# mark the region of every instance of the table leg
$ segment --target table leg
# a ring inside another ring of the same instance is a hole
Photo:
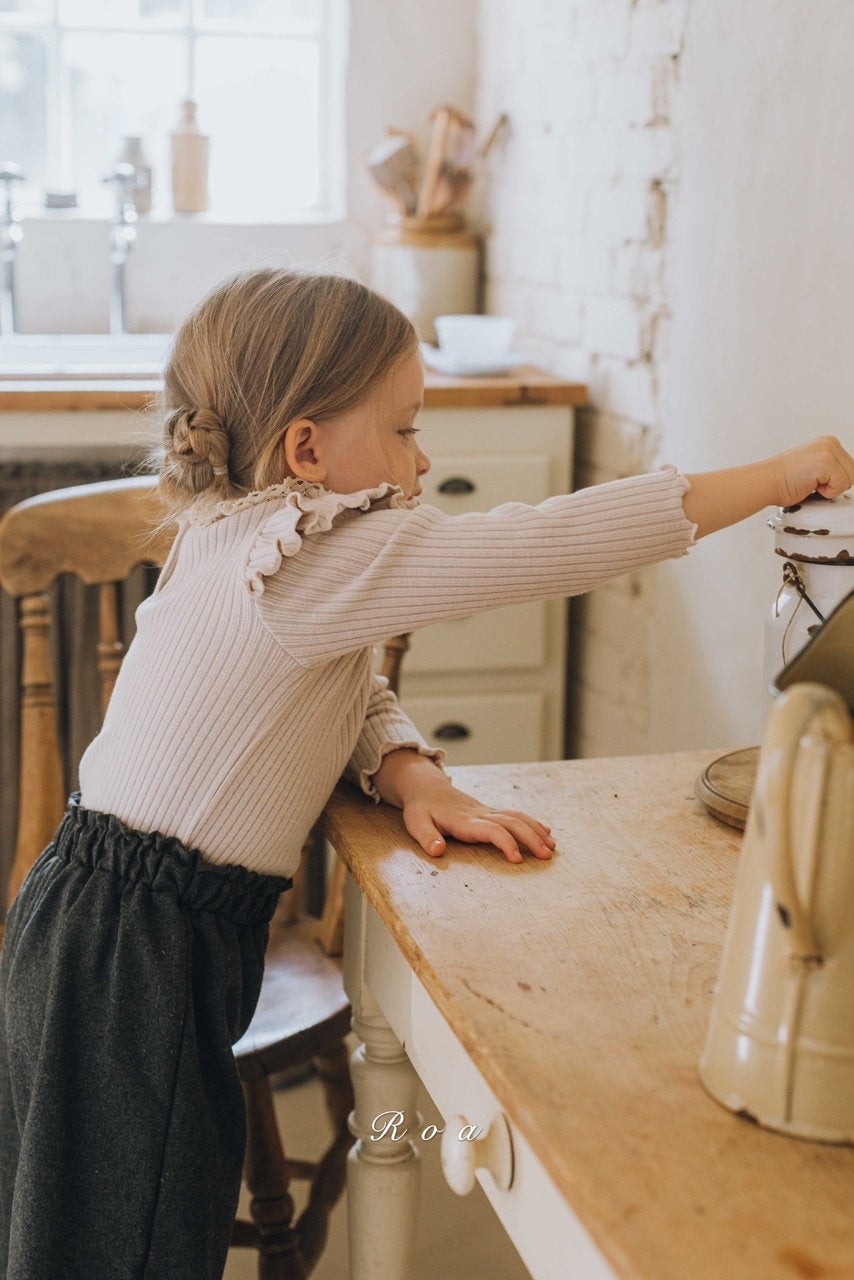
[[[414,1242],[421,1173],[420,1154],[415,1140],[422,1124],[416,1105],[419,1079],[404,1050],[361,977],[363,903],[357,900],[350,882],[345,919],[345,980],[353,1011],[353,1030],[362,1042],[350,1058],[356,1106],[349,1119],[349,1127],[357,1140],[348,1157],[347,1183],[350,1280],[411,1280]]]

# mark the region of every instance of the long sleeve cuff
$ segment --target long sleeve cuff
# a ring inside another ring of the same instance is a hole
[[[385,710],[382,715],[374,716],[366,720],[355,749],[344,771],[344,777],[358,786],[378,804],[381,798],[373,779],[386,755],[401,748],[410,748],[431,759],[444,774],[443,764],[447,754],[442,748],[431,748],[412,723],[396,704],[393,710]]]

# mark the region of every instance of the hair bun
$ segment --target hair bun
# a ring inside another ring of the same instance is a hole
[[[192,467],[206,464],[214,477],[227,477],[230,448],[230,439],[226,428],[217,412],[211,408],[190,408],[182,407],[172,412],[166,420],[166,431],[169,442],[167,451],[173,462]],[[192,488],[205,488],[210,481],[210,477],[199,476]]]

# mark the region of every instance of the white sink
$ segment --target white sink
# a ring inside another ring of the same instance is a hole
[[[171,337],[166,334],[129,334],[125,335],[81,334],[77,335],[14,335],[0,338],[0,381],[57,381],[150,380],[161,378]]]

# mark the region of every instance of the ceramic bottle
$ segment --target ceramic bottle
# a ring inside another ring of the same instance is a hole
[[[118,162],[132,164],[137,174],[137,185],[133,193],[133,202],[137,213],[149,213],[152,206],[152,169],[143,150],[141,137],[137,136],[125,136],[123,140],[122,148],[117,158]]]
[[[181,116],[177,129],[171,136],[172,174],[172,205],[176,212],[196,213],[206,211],[209,206],[208,181],[209,151],[209,137],[200,130],[196,117],[197,105],[193,100],[185,100],[181,105]]]

